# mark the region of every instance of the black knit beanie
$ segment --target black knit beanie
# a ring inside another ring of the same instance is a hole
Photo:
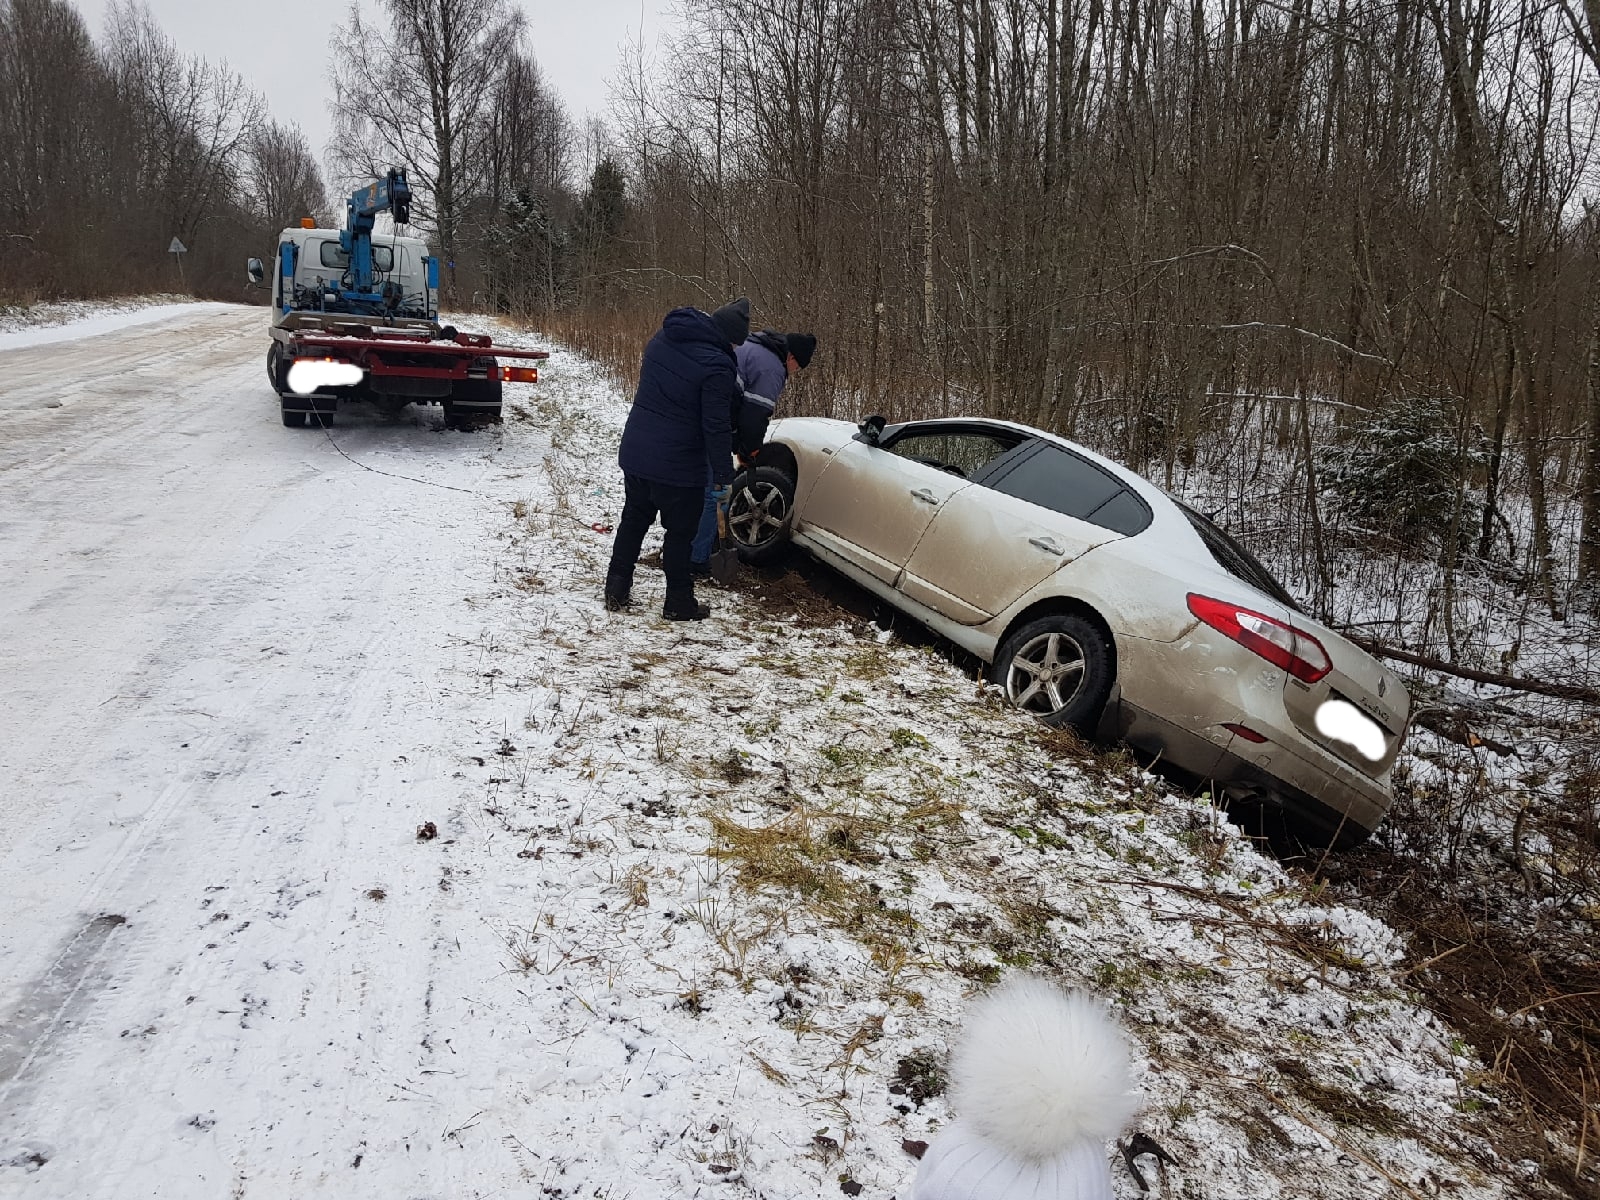
[[[794,358],[798,366],[803,369],[809,365],[817,344],[817,339],[814,335],[806,333],[787,333],[785,337],[788,351]]]
[[[750,323],[750,301],[746,298],[741,297],[716,310],[711,315],[719,330],[732,346],[736,346],[744,342],[748,336]]]

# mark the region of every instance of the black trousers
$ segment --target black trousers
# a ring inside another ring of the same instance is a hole
[[[626,598],[630,593],[635,567],[645,535],[659,514],[665,534],[662,556],[668,603],[676,599],[687,600],[693,598],[693,582],[689,570],[691,543],[696,532],[702,509],[705,489],[703,485],[679,487],[653,482],[631,474],[624,474],[625,502],[617,527],[605,588],[607,596]]]

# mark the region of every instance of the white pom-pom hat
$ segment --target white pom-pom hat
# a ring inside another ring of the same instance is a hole
[[[950,1100],[959,1117],[937,1135],[920,1163],[910,1200],[1112,1200],[1105,1143],[1121,1131],[1139,1107],[1131,1082],[1129,1053],[1122,1033],[1099,1002],[1085,993],[1064,991],[1037,977],[1017,977],[975,1003],[950,1067]]]

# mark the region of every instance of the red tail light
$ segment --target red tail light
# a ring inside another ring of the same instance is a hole
[[[538,382],[539,376],[538,368],[530,367],[497,367],[494,377],[506,382],[533,383]]]
[[[1279,620],[1238,605],[1191,593],[1187,598],[1189,611],[1203,622],[1303,681],[1311,684],[1327,675],[1331,669],[1331,662],[1323,646],[1314,637]]]

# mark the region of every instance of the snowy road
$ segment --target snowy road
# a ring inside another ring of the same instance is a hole
[[[263,373],[264,312],[211,304],[184,315],[184,337],[149,323],[74,341],[0,351],[0,627],[5,703],[0,715],[0,1045],[0,1154],[49,1171],[0,1171],[0,1192],[30,1181],[39,1196],[135,1196],[311,1195],[324,1172],[346,1176],[363,1155],[361,1114],[401,1100],[405,1126],[428,1130],[396,1168],[391,1194],[411,1195],[418,1181],[456,1195],[451,1168],[426,1161],[440,1131],[474,1113],[472,1072],[433,1072],[428,1039],[439,908],[452,902],[435,867],[417,870],[416,825],[450,803],[439,745],[460,743],[446,685],[475,633],[459,579],[483,566],[484,497],[499,436],[438,432],[422,422],[391,425],[357,414],[334,432],[352,458],[438,487],[357,469],[320,432],[283,429]]]

